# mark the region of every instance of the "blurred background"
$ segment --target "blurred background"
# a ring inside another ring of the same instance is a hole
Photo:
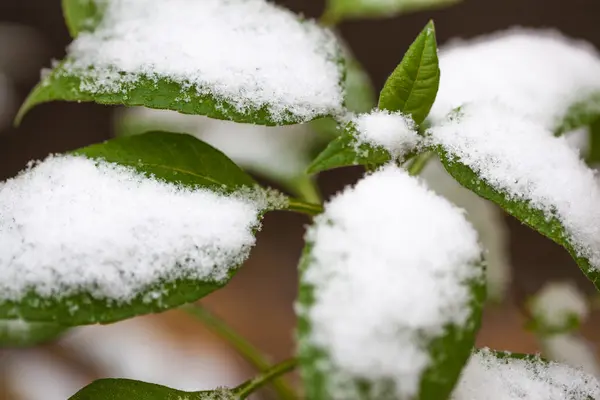
[[[64,400],[90,381],[102,377],[127,377],[147,380],[189,390],[196,390],[241,383],[255,372],[229,346],[203,328],[202,324],[180,311],[171,311],[160,315],[139,318],[111,326],[76,329],[53,342],[30,349],[0,349],[0,400]],[[70,38],[63,22],[59,0],[0,0],[0,179],[9,178],[22,169],[29,160],[43,158],[49,153],[67,151],[114,137],[113,108],[93,104],[51,103],[37,107],[27,115],[19,129],[11,127],[12,117],[29,91],[38,80],[41,68],[50,66],[50,59],[61,59]],[[600,30],[598,26],[600,3],[596,0],[466,0],[460,4],[440,10],[418,12],[393,18],[343,22],[339,30],[379,90],[414,38],[429,19],[435,19],[439,44],[456,37],[468,38],[514,26],[557,28],[568,36],[585,39],[600,49]],[[288,213],[276,213],[267,216],[251,258],[227,287],[203,300],[203,304],[220,316],[275,361],[289,357],[294,351],[293,332],[295,324],[293,305],[297,288],[296,264],[303,246],[302,237],[308,218]],[[505,301],[487,308],[477,345],[520,352],[534,352],[540,350],[535,337],[524,329],[523,302],[547,281],[566,280],[574,283],[591,296],[595,292],[565,251],[510,217],[504,216],[508,228],[512,283]],[[324,173],[319,178],[319,185],[326,198],[361,176],[360,169],[346,169]],[[295,11],[318,18],[323,7],[322,1],[291,0],[278,2]],[[600,343],[597,312],[584,326],[584,334],[593,343]]]

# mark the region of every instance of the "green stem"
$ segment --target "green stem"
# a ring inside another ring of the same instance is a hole
[[[330,7],[328,6],[327,5],[325,10],[319,19],[320,24],[323,26],[332,28],[336,26],[340,21],[341,20],[338,14],[332,12]]]
[[[298,196],[302,200],[308,203],[317,204],[322,204],[322,198],[319,190],[317,186],[315,178],[307,175],[303,175],[291,180],[288,185],[290,190]]]
[[[306,214],[312,216],[318,215],[323,212],[323,206],[319,204],[308,203],[298,199],[290,198],[286,211],[294,211]]]
[[[185,311],[199,320],[208,328],[229,343],[252,365],[262,372],[270,370],[272,364],[268,359],[247,340],[239,334],[223,321],[201,305],[197,304],[188,304],[180,307]],[[284,380],[278,379],[273,382],[273,386],[281,400],[293,400],[297,398],[295,392],[288,386]]]
[[[433,155],[433,152],[427,151],[416,156],[413,160],[408,168],[408,173],[412,176],[416,176],[420,174],[430,159]]]
[[[297,359],[290,359],[276,365],[255,378],[239,386],[233,390],[236,396],[240,399],[245,399],[246,397],[272,380],[294,369],[297,365]]]

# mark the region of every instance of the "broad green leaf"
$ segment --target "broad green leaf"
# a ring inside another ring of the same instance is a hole
[[[486,289],[483,281],[471,281],[472,297],[472,312],[463,330],[453,326],[447,326],[443,336],[429,344],[430,354],[432,361],[431,365],[422,376],[418,399],[427,400],[446,400],[454,387],[464,365],[468,359],[475,341],[476,335],[480,327],[482,311],[486,296]],[[297,327],[299,344],[298,352],[302,376],[305,386],[308,400],[331,398],[328,387],[330,378],[319,365],[327,364],[328,355],[326,350],[312,346],[306,338],[311,335],[311,325],[306,313],[302,312],[298,316],[298,323]],[[312,246],[309,242],[304,250],[299,266],[301,279],[297,303],[303,309],[310,309],[311,305],[315,303],[314,287],[306,284],[302,278],[310,267]],[[396,400],[392,386],[385,397],[374,397],[370,391],[371,384],[367,382],[357,382],[358,386],[362,388],[361,400]],[[383,382],[378,382],[379,388]]]
[[[383,148],[379,148],[363,143],[359,144],[357,140],[355,130],[351,123],[349,124],[343,133],[333,140],[329,144],[312,162],[307,171],[309,174],[313,174],[331,169],[348,166],[359,165],[375,166],[382,165],[389,162],[392,158],[389,152]]]
[[[407,115],[411,115],[416,124],[420,125],[426,118],[435,100],[439,85],[440,75],[434,24],[431,20],[410,47],[399,65],[392,73],[386,82],[381,92],[379,100],[379,108],[391,111],[399,111]]]
[[[388,0],[384,1],[376,0],[328,0],[326,12],[327,21],[335,22],[340,20],[354,18],[366,18],[389,17],[405,13],[448,6],[458,3],[461,0]]]
[[[78,34],[83,31],[90,31],[94,29],[100,21],[102,16],[102,10],[106,3],[102,0],[62,0],[62,7],[64,18],[72,38],[76,38]]]
[[[132,380],[124,379],[101,379],[94,382],[82,389],[68,400],[158,400],[233,400],[238,399],[233,391],[224,388],[211,391],[186,392],[155,384]]]
[[[595,121],[600,118],[600,93],[596,92],[570,106],[565,115],[556,128],[555,133],[557,136],[570,131],[583,127],[590,126]]]
[[[77,150],[74,154],[83,155],[89,158],[104,160],[133,168],[142,173],[170,183],[174,183],[192,188],[205,188],[220,192],[233,192],[256,186],[254,181],[222,153],[199,140],[188,135],[159,132],[152,132],[143,135],[119,138]],[[229,279],[218,282],[213,280],[201,281],[188,279],[167,280],[158,281],[138,294],[129,302],[123,304],[93,297],[90,293],[79,293],[61,298],[43,297],[32,291],[27,293],[20,301],[0,300],[0,318],[7,319],[20,318],[27,321],[54,322],[67,326],[97,323],[106,323],[124,319],[138,315],[161,311],[195,301],[225,285]],[[229,278],[237,271],[236,267],[229,270]],[[157,297],[151,294],[162,293]]]
[[[442,149],[438,147],[436,150],[446,170],[462,185],[480,196],[497,204],[510,214],[535,230],[562,246],[569,252],[585,275],[592,281],[598,290],[600,290],[600,271],[592,267],[587,259],[579,256],[570,242],[567,234],[561,223],[554,217],[548,218],[544,212],[529,206],[527,202],[512,199],[489,185],[482,179],[469,167],[454,159]]]
[[[60,325],[49,323],[29,323],[20,319],[8,320],[3,320],[0,320],[0,348],[23,347],[33,346],[37,344],[52,340],[64,332],[66,328]]]

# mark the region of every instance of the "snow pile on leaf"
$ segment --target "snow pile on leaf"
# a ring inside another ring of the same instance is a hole
[[[582,369],[586,372],[600,379],[600,365],[595,355],[596,351],[595,346],[579,335],[575,334],[558,334],[556,335],[551,335],[542,338],[541,343],[544,353],[553,360]]]
[[[575,285],[568,283],[555,282],[546,284],[531,302],[530,309],[533,316],[549,328],[558,329],[565,329],[574,319],[580,322],[586,319],[589,313],[589,308],[585,296]]]
[[[381,147],[390,152],[393,157],[398,158],[415,149],[420,142],[420,137],[417,133],[415,123],[411,118],[400,113],[394,113],[384,110],[374,110],[372,112],[356,116],[352,121],[358,133],[358,144],[366,143],[376,147]]]
[[[562,118],[570,105],[594,91],[600,90],[600,58],[596,50],[588,43],[569,39],[554,31],[514,29],[467,41],[461,41],[444,47],[440,52],[439,62],[443,77],[440,82],[438,94],[430,115],[433,121],[442,120],[452,110],[465,104],[494,101],[510,106],[528,117],[540,122],[546,128],[553,129]]]
[[[597,399],[600,395],[600,384],[596,378],[572,367],[551,362],[547,363],[537,358],[529,359],[518,359],[503,355],[497,356],[488,349],[483,349],[474,353],[466,367],[453,395],[452,400],[494,399],[503,400],[519,400],[523,399],[536,400]]]
[[[311,247],[308,265],[303,275],[303,282],[311,288],[314,303],[297,311],[310,323],[309,345],[328,353],[328,361],[319,364],[331,386],[328,392],[340,399],[360,398],[356,381],[369,382],[374,399],[391,388],[399,398],[410,398],[417,393],[422,375],[432,362],[428,346],[431,341],[444,335],[449,325],[463,326],[470,317],[472,296],[469,286],[471,280],[483,278],[478,264],[480,256],[476,233],[459,210],[447,201],[428,190],[417,180],[395,166],[387,166],[332,199],[307,233],[307,241]]]
[[[95,298],[126,302],[131,300],[143,290],[165,280],[188,279],[219,282],[227,278],[229,271],[244,261],[255,241],[252,231],[257,227],[259,214],[264,204],[236,195],[226,195],[199,188],[194,190],[146,177],[131,168],[75,156],[52,156],[0,185],[0,300],[19,301],[31,290],[40,296],[58,298],[82,292],[89,293]]]
[[[66,73],[85,77],[79,90],[90,93],[118,93],[144,77],[151,80],[166,79],[196,90],[199,95],[212,96],[218,101],[234,105],[238,111],[267,110],[276,121],[290,115],[299,120],[308,120],[340,111],[344,93],[340,85],[342,74],[338,61],[340,54],[334,35],[310,21],[301,21],[291,12],[262,0],[169,0],[111,0],[107,5],[102,21],[93,33],[81,33],[69,47]]]
[[[553,136],[551,132],[538,122],[523,115],[520,111],[496,102],[467,105],[446,121],[439,124],[428,131],[430,144],[441,148],[450,158],[450,162],[459,161],[470,168],[489,185],[511,200],[527,202],[528,206],[543,212],[548,219],[557,219],[564,227],[570,243],[579,257],[588,259],[593,268],[600,268],[600,189],[595,174],[580,159],[577,151],[569,146],[565,138]]]
[[[444,197],[457,206],[465,210],[469,221],[476,229],[485,252],[484,258],[486,263],[487,291],[488,298],[498,302],[503,298],[510,283],[511,277],[511,270],[509,248],[509,233],[500,208],[489,201],[485,200],[459,184],[447,173],[437,158],[429,161],[419,176],[426,182],[428,187],[439,195]]]
[[[156,129],[170,131],[185,132],[195,136],[220,150],[240,166],[246,169],[262,174],[282,179],[292,179],[302,175],[310,161],[310,150],[316,139],[308,125],[294,125],[273,127],[249,124],[243,124],[213,119],[202,116],[192,116],[166,110],[158,110],[139,107],[127,110],[125,115],[121,117],[123,124],[139,131],[144,131],[134,126],[146,127],[150,130]]]

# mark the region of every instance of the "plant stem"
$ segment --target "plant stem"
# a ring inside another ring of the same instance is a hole
[[[260,375],[249,381],[239,386],[233,390],[236,395],[240,399],[245,399],[249,395],[272,380],[294,369],[297,365],[297,359],[289,359],[274,366]]]
[[[233,346],[247,362],[256,367],[261,373],[270,370],[272,364],[268,359],[247,340],[239,334],[223,321],[201,305],[197,304],[188,304],[180,307],[185,311],[199,320],[208,328]],[[282,379],[278,379],[273,382],[273,386],[281,399],[286,400],[293,400],[297,398],[295,393]]]
[[[289,189],[294,193],[302,200],[309,203],[316,204],[322,204],[322,198],[318,187],[314,178],[307,175],[303,175],[290,181],[289,185]]]
[[[433,152],[427,151],[416,156],[413,160],[408,168],[408,173],[412,176],[416,176],[420,174],[430,159],[433,155]]]
[[[288,207],[285,211],[294,211],[306,214],[312,216],[318,215],[323,212],[323,206],[319,204],[308,203],[298,199],[290,198],[289,201]]]
[[[331,13],[331,9],[327,6],[327,7],[319,19],[320,24],[326,27],[328,27],[332,28],[336,26],[340,21],[340,20],[339,16],[332,12]]]

